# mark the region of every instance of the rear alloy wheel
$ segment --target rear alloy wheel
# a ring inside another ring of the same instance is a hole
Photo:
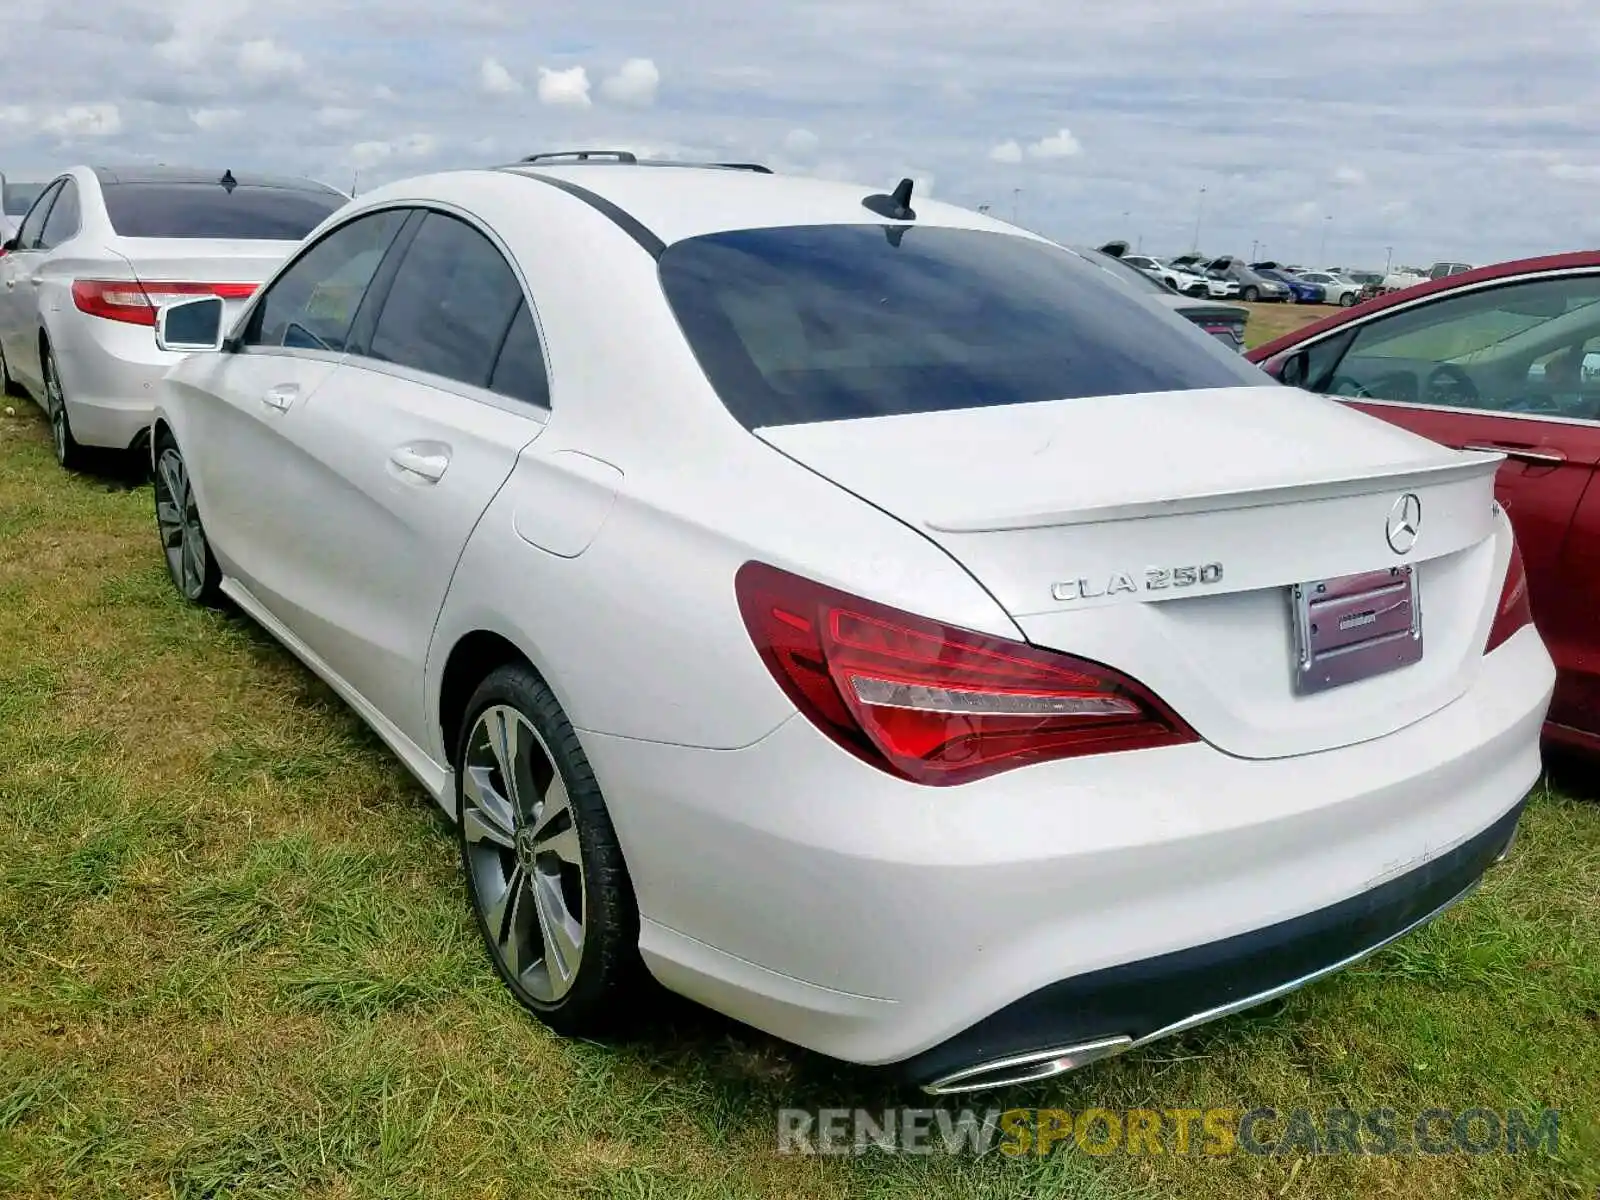
[[[458,836],[471,905],[495,968],[517,999],[558,1032],[584,1035],[613,1031],[636,1003],[642,968],[638,955],[639,918],[620,849],[594,775],[576,735],[546,684],[528,667],[518,664],[499,667],[483,681],[469,704],[457,755]]]
[[[1255,302],[1259,300],[1260,294],[1259,290],[1253,286],[1247,286],[1242,290],[1241,297],[1245,302]]]
[[[220,571],[210,551],[185,462],[170,434],[163,431],[157,438],[153,485],[158,529],[169,575],[181,595],[191,603],[214,607],[220,600]]]
[[[1351,307],[1356,303],[1358,298],[1356,293],[1348,291],[1342,293],[1339,302],[1341,307]]]
[[[58,464],[66,470],[77,471],[84,469],[86,456],[83,448],[73,436],[59,374],[52,351],[47,344],[42,348],[41,363],[45,396],[45,411],[50,424],[53,447]]]

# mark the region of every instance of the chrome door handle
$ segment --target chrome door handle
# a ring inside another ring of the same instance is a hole
[[[286,411],[290,408],[297,396],[299,391],[298,384],[281,384],[268,389],[261,397],[262,403],[268,407],[278,411]]]
[[[402,446],[390,451],[389,462],[401,470],[420,477],[430,482],[436,482],[443,476],[450,462],[449,454],[439,453],[424,453],[408,446]]]
[[[1558,451],[1544,451],[1486,443],[1471,443],[1461,447],[1466,450],[1502,454],[1511,459],[1535,465],[1560,466],[1567,461],[1566,455]]]

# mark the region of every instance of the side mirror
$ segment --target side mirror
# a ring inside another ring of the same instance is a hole
[[[164,305],[158,310],[156,326],[156,343],[160,350],[178,352],[199,352],[220,350],[223,340],[224,302],[219,296],[205,296]]]
[[[1286,386],[1305,388],[1309,365],[1309,356],[1307,351],[1301,350],[1284,359],[1278,367],[1277,374],[1279,381]]]
[[[18,246],[18,237],[14,236],[5,240],[3,244],[0,244],[0,253],[9,253],[16,250]]]

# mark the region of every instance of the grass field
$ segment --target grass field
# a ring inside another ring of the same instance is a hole
[[[1246,342],[1249,347],[1257,346],[1302,326],[1339,311],[1337,306],[1257,303],[1242,305],[1251,312],[1246,330]]]
[[[1558,1155],[1091,1157],[1069,1149],[1046,1158],[777,1155],[777,1108],[916,1103],[918,1099],[716,1019],[653,1000],[647,1034],[620,1047],[558,1040],[518,1009],[496,983],[469,922],[451,832],[421,791],[331,693],[245,620],[182,606],[169,586],[155,545],[150,487],[58,471],[36,408],[16,399],[17,415],[0,419],[0,1189],[4,1197],[296,1197],[479,1200],[537,1197],[1047,1198],[1202,1197],[1211,1200],[1385,1195],[1420,1200],[1497,1196],[1595,1198],[1600,1042],[1600,805],[1559,783],[1538,790],[1513,858],[1447,917],[1357,968],[1275,1004],[1029,1091],[1004,1095],[1004,1103],[1067,1107],[1392,1109],[1556,1107],[1564,1111]]]

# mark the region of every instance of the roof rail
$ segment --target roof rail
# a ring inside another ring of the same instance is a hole
[[[595,159],[602,159],[628,164],[637,163],[637,158],[632,152],[621,150],[577,150],[539,153],[524,157],[520,161],[524,163],[569,159],[580,161],[589,161]]]
[[[724,169],[748,171],[765,174],[773,174],[772,169],[762,164],[735,162],[723,162],[723,163],[710,164]]]

